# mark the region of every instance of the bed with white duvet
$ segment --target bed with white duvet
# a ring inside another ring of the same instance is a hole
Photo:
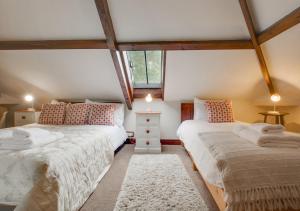
[[[236,135],[234,131],[242,125],[247,123],[236,122],[226,123],[209,123],[205,121],[197,120],[187,120],[182,123],[178,130],[178,135],[187,150],[191,156],[194,163],[206,182],[218,205],[221,210],[231,211],[248,210],[300,210],[300,160],[299,147],[262,147],[245,138]],[[293,137],[300,141],[295,133]],[[253,126],[246,125],[245,129]]]
[[[218,187],[222,188],[223,185],[221,176],[216,164],[217,161],[214,158],[209,152],[203,144],[200,137],[199,138],[199,133],[214,132],[230,132],[233,130],[234,126],[242,124],[247,124],[241,122],[219,123],[209,123],[204,120],[189,120],[182,122],[177,131],[177,135],[184,145],[186,149],[193,157],[195,164],[200,171],[205,180],[214,185]]]
[[[79,209],[94,190],[101,179],[108,170],[113,160],[114,152],[126,140],[126,133],[123,127],[115,126],[88,125],[72,126],[57,126],[33,124],[24,127],[35,127],[44,129],[55,132],[60,132],[64,134],[63,138],[42,146],[24,150],[0,150],[0,204],[17,205],[16,210],[75,210]]]

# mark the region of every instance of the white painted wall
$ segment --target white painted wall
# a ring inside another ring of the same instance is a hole
[[[181,108],[180,110],[181,102],[179,101],[167,101],[155,100],[150,103],[146,103],[144,99],[134,100],[133,106],[133,110],[129,111],[129,110],[126,111],[125,124],[125,129],[131,131],[135,131],[135,127],[136,119],[135,112],[141,112],[146,111],[150,108],[153,111],[157,111],[161,112],[161,139],[178,139],[176,132],[181,122]],[[251,122],[257,122],[262,120],[262,117],[258,113],[265,109],[254,105],[249,101],[237,100],[233,100],[233,106],[235,119],[240,121]]]

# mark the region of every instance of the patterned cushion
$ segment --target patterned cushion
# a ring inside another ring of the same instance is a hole
[[[76,104],[70,104],[67,106],[66,117],[64,123],[64,124],[69,125],[83,125],[88,123],[89,107],[90,107],[89,104],[82,103],[78,103]]]
[[[61,104],[43,104],[41,112],[39,119],[39,124],[45,124],[58,125],[62,125],[64,121],[65,113],[66,109],[66,105],[63,103],[59,103]]]
[[[90,104],[91,108],[89,122],[90,125],[114,125],[114,112],[116,108],[117,107],[113,104]]]
[[[233,122],[234,120],[233,116],[232,105],[230,101],[206,101],[205,104],[206,110],[207,108],[208,118],[208,122],[212,123],[229,122]]]

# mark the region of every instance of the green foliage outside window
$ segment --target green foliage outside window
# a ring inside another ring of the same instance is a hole
[[[127,57],[129,65],[130,68],[133,76],[133,85],[136,86],[144,86],[145,88],[150,87],[154,85],[155,86],[160,87],[162,79],[162,51],[127,51]]]

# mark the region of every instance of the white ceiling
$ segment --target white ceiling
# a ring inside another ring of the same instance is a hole
[[[256,30],[260,32],[267,28],[288,14],[300,6],[300,0],[248,0],[249,3],[254,17],[255,17],[256,26]]]
[[[238,39],[249,38],[249,36],[238,1],[239,0],[191,0],[187,1],[179,0],[121,0],[109,0],[110,10],[116,34],[119,41],[134,41],[177,40],[190,40],[213,39]]]
[[[222,98],[245,99],[255,100],[261,96],[267,96],[265,85],[263,84],[258,62],[254,50],[246,50],[224,51],[217,50],[219,51],[175,51],[167,53],[165,95],[165,99],[170,101],[183,100],[190,100],[197,96],[204,98]]]
[[[122,100],[123,96],[115,71],[111,57],[108,50],[36,50],[32,51],[0,51],[0,92],[19,97],[30,92],[41,98],[96,98]],[[248,39],[249,35],[240,8],[238,0],[163,0],[108,0],[115,30],[118,41],[190,40],[213,39]],[[250,99],[257,101],[268,100],[268,92],[262,78],[256,55],[252,49],[219,51],[171,51],[167,53],[166,85],[165,99],[169,101],[178,100],[191,100],[194,96],[220,98]],[[94,39],[101,39],[105,38],[95,5],[94,0],[0,0],[0,41],[7,40]],[[274,83],[285,101],[300,104],[299,94],[300,86],[300,41],[300,24],[265,43],[263,48],[271,75],[274,79]],[[248,0],[252,9],[257,27],[260,32],[300,6],[300,0]]]
[[[57,39],[103,39],[105,38],[104,34],[94,1],[95,0],[0,0],[0,40],[34,40]]]
[[[14,95],[22,96],[29,92],[39,96],[44,95],[54,98],[80,99],[89,98],[98,98],[112,100],[122,100],[123,97],[110,54],[108,50],[41,50],[36,51],[0,51],[0,89],[5,93],[12,91]]]
[[[279,35],[262,45],[265,57],[266,57],[270,72],[271,76],[275,78],[274,82],[276,86],[283,98],[283,101],[286,101],[286,104],[295,105],[300,105],[300,44],[299,40],[300,36],[300,24]]]

